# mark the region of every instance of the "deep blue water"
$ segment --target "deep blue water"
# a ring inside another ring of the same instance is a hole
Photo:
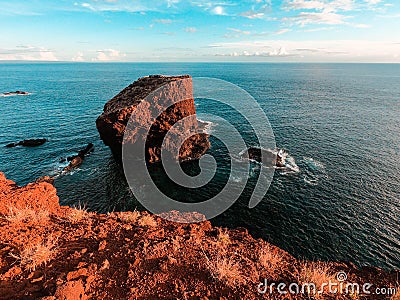
[[[133,209],[140,206],[131,195],[119,166],[114,161],[109,150],[99,138],[95,122],[105,103],[123,88],[141,76],[152,74],[187,74],[224,79],[238,85],[250,93],[263,108],[273,128],[278,146],[287,149],[301,171],[292,173],[276,172],[271,187],[261,203],[254,209],[246,208],[251,185],[239,200],[226,212],[211,222],[229,227],[245,226],[255,236],[264,238],[298,257],[327,260],[348,260],[360,265],[373,265],[391,269],[400,267],[400,65],[393,64],[251,64],[191,63],[167,64],[151,63],[95,64],[20,64],[0,64],[0,92],[22,90],[32,92],[30,96],[0,97],[0,170],[21,186],[43,175],[58,174],[62,165],[60,158],[73,154],[90,142],[95,143],[95,151],[78,170],[57,177],[56,184],[61,203],[65,205],[85,203],[89,209],[101,212]],[[6,143],[34,137],[44,137],[50,140],[39,148],[4,148]],[[217,113],[218,107],[196,103],[198,112]],[[218,156],[218,147],[214,147],[209,151]],[[203,189],[204,194],[212,192]]]

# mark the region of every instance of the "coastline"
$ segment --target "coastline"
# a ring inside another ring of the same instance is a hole
[[[277,283],[296,283],[300,285],[306,280],[336,279],[338,272],[346,273],[346,282],[372,283],[371,291],[376,287],[396,288],[400,271],[387,272],[378,268],[367,267],[359,268],[350,263],[328,262],[314,262],[298,260],[285,251],[261,239],[254,239],[244,228],[230,229],[215,227],[208,221],[192,224],[175,223],[145,212],[114,212],[105,215],[87,211],[82,208],[60,207],[55,187],[47,183],[32,183],[20,188],[0,172],[0,228],[0,299],[136,299],[169,299],[173,294],[175,298],[213,299],[221,297],[228,299],[257,299],[263,296],[258,290],[260,284],[267,280],[275,285],[273,297],[277,299],[284,298],[276,290]],[[176,217],[201,219],[198,214],[170,212]],[[291,299],[308,299],[308,294],[291,295]],[[338,299],[354,299],[353,295],[334,295]],[[372,299],[386,299],[373,294]],[[327,294],[324,299],[334,296]]]

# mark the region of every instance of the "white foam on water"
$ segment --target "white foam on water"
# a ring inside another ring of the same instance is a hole
[[[316,160],[310,157],[303,157],[303,159],[306,163],[307,165],[316,169],[325,169],[325,165],[323,163]]]
[[[289,171],[290,171],[294,173],[298,173],[300,172],[300,168],[299,167],[296,163],[295,159],[291,156],[289,154],[286,158],[285,163],[285,168]]]
[[[31,93],[23,94],[18,94],[12,93],[8,94],[0,93],[0,97],[7,97],[22,96],[26,96],[31,95]]]
[[[318,183],[319,179],[317,178],[312,178],[307,175],[306,174],[303,178],[304,182],[310,185],[314,186],[318,185]]]

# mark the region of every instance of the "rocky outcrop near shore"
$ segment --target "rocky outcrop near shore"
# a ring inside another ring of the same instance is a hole
[[[43,138],[39,139],[28,139],[13,143],[8,144],[4,147],[11,148],[19,146],[30,147],[35,147],[40,146],[47,142],[47,139]]]
[[[169,212],[174,219],[182,220],[199,221],[194,224],[175,223],[145,212],[114,212],[105,215],[87,212],[83,207],[72,208],[59,206],[55,188],[47,183],[33,183],[21,188],[0,173],[0,299],[40,299],[44,300],[107,299],[390,299],[390,297],[374,294],[366,297],[360,293],[346,294],[342,293],[330,294],[326,288],[317,298],[311,293],[281,294],[277,291],[278,284],[293,284],[300,286],[305,283],[316,283],[318,289],[327,281],[334,283],[370,283],[369,291],[373,292],[376,287],[397,288],[399,272],[389,272],[376,268],[358,268],[350,263],[316,262],[298,260],[283,250],[261,239],[254,239],[244,228],[230,229],[215,227],[201,215],[194,213]],[[338,272],[345,275],[338,279]],[[398,299],[399,293],[391,299]]]
[[[10,210],[17,209],[15,210],[30,208],[34,210],[38,210],[42,208],[46,209],[47,211],[54,212],[59,208],[59,200],[54,186],[46,182],[35,183],[31,183],[23,187],[19,187],[13,181],[6,179],[5,175],[0,172],[0,215],[4,215],[10,212]]]
[[[134,128],[130,128],[129,139],[130,143],[146,143],[146,160],[150,162],[157,162],[161,160],[161,146],[164,138],[173,125],[181,120],[180,125],[183,131],[191,135],[179,149],[179,154],[177,158],[183,160],[200,158],[210,146],[207,134],[196,134],[198,130],[192,87],[192,78],[188,75],[174,76],[153,75],[141,78],[127,87],[105,104],[103,113],[98,117],[96,124],[101,138],[111,149],[117,159],[121,159],[122,145],[128,121],[135,110],[141,110],[135,112]],[[177,102],[158,115],[157,110],[172,99]],[[151,131],[142,133],[143,129],[148,126],[148,122],[152,122]],[[146,96],[151,98],[148,105],[140,105],[143,101],[147,101]],[[175,151],[173,143],[170,143],[170,147],[171,153]],[[164,89],[157,94],[157,90],[162,87]]]
[[[21,95],[25,96],[26,95],[30,95],[30,93],[25,91],[17,91],[13,92],[10,92],[0,93],[0,96],[4,97],[15,96]]]

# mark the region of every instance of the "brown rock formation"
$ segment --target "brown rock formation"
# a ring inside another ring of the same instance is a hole
[[[28,207],[34,209],[38,209],[43,207],[52,212],[56,211],[59,207],[58,197],[54,186],[46,182],[35,183],[31,183],[24,187],[19,187],[12,180],[7,180],[3,173],[0,172],[0,214],[7,214],[11,207],[18,209],[23,209]]]
[[[152,95],[147,108],[143,104],[135,114],[138,117],[134,120],[133,125],[129,130],[129,143],[134,144],[146,142],[146,159],[150,162],[155,162],[160,161],[161,145],[166,134],[176,122],[185,118],[180,124],[180,128],[183,132],[194,134],[185,141],[179,151],[179,157],[173,157],[183,160],[200,158],[210,146],[207,135],[203,134],[196,134],[198,127],[192,89],[192,80],[189,75],[179,76],[167,76],[155,75],[142,78],[127,87],[112,99],[106,103],[103,114],[97,119],[96,124],[102,140],[110,147],[115,157],[120,159],[123,140],[127,124],[132,114],[143,101],[148,101],[147,96]],[[166,146],[171,153],[177,152],[174,142],[169,142]],[[156,110],[166,106],[168,107],[159,115]],[[149,132],[142,132],[149,124],[152,125]],[[172,100],[177,103],[169,107],[165,105]],[[157,89],[167,84],[166,88],[163,87],[162,91],[157,91]]]

